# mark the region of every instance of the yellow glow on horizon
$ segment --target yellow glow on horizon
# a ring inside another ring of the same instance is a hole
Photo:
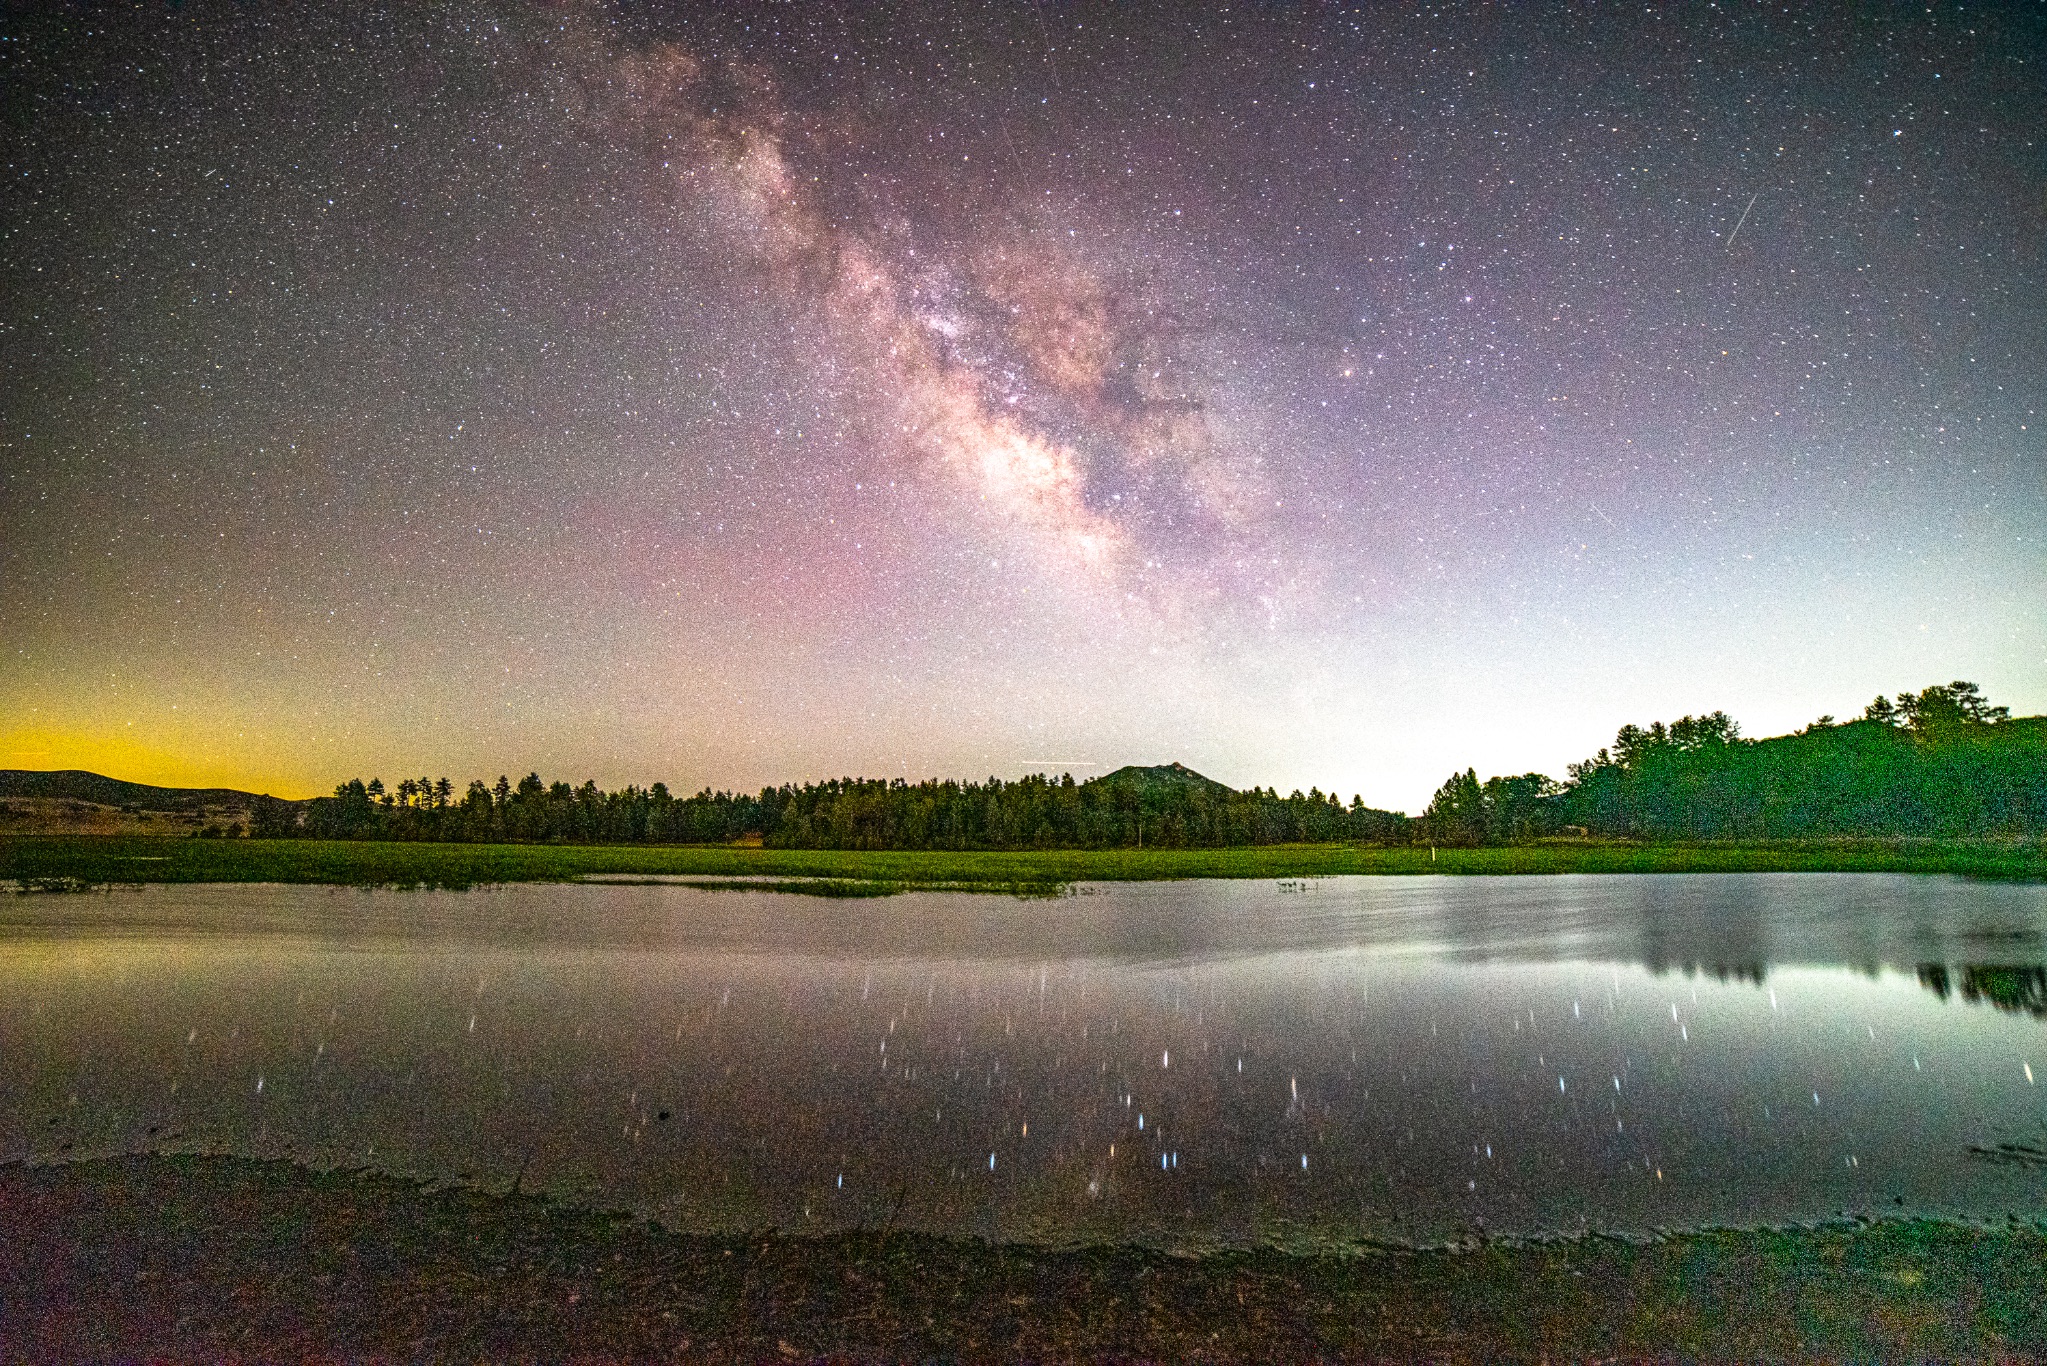
[[[290,798],[318,794],[300,791],[298,782],[280,779],[274,771],[257,770],[227,755],[181,752],[146,743],[125,727],[118,731],[22,727],[0,732],[0,769],[49,770],[83,770],[122,780],[156,786],[198,788],[224,787]]]

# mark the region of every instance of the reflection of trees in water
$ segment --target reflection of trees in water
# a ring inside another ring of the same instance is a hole
[[[1711,884],[1710,891],[1693,882],[1640,879],[1626,890],[1633,925],[1634,949],[1639,961],[1657,976],[1676,969],[1689,976],[1706,971],[1724,983],[1733,980],[1762,985],[1774,940],[1770,930],[1766,884],[1756,879],[1722,879]]]
[[[1713,977],[1723,985],[1738,981],[1760,987],[1764,984],[1769,966],[1764,962],[1714,963],[1696,962],[1673,963],[1651,959],[1644,964],[1655,976],[1662,976],[1675,969],[1681,971],[1688,979],[1703,973]]]
[[[1646,957],[1642,965],[1653,974],[1660,977],[1677,970],[1689,979],[1705,973],[1723,984],[1744,983],[1759,987],[1765,985],[1771,964],[1760,961],[1736,962],[1670,961],[1657,957]],[[1951,990],[1948,984],[1949,971],[1943,964],[1920,965],[1920,981],[1945,999]],[[1886,969],[1880,961],[1839,965],[1874,981],[1879,980]],[[2040,974],[2041,968],[1967,968],[1964,972],[2023,973]],[[1981,997],[2002,1003],[1991,987],[1978,988]],[[2035,994],[2024,1007],[2011,1006],[2039,1012],[2042,1008]],[[1965,984],[1963,989],[1966,999],[1975,1000],[1979,997]]]
[[[2047,965],[1963,965],[1958,970],[1945,964],[1931,963],[1918,966],[1917,975],[1920,984],[1943,1000],[1949,1000],[1958,987],[1962,999],[1972,1004],[1987,1002],[2000,1010],[2025,1013],[2047,1019]],[[1959,970],[1959,984],[1954,978]]]

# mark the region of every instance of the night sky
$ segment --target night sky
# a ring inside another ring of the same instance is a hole
[[[616,6],[498,5],[25,7],[0,38],[0,764],[312,795],[351,775],[520,775],[721,788],[834,776],[1001,776],[1179,760],[1235,786],[1320,787],[1415,811],[1452,768],[1556,774],[1632,722],[1724,707],[1753,735],[1858,711],[1874,695],[1965,677],[2020,714],[2047,706],[2047,12],[2032,6],[1412,8],[982,5]]]

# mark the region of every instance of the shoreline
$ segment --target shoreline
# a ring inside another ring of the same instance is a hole
[[[592,877],[761,879],[780,890],[829,895],[873,895],[906,890],[978,891],[1030,895],[1054,894],[1077,882],[1442,875],[1467,876],[1629,873],[1843,872],[1951,875],[1998,880],[2047,881],[2047,842],[1886,839],[1659,844],[1606,840],[1559,840],[1481,848],[1336,844],[1255,846],[1206,849],[988,851],[813,850],[728,846],[506,844],[168,838],[116,836],[0,836],[0,886],[35,892],[189,882],[262,882],[455,889],[510,882],[569,882]]]
[[[874,1230],[820,1236],[691,1234],[538,1196],[428,1185],[367,1171],[319,1171],[286,1161],[194,1156],[130,1156],[41,1165],[0,1163],[0,1336],[21,1359],[371,1356],[735,1360],[1318,1360],[1424,1356],[1439,1360],[1597,1356],[1791,1358],[2047,1359],[2047,1225],[1980,1226],[1918,1219],[1803,1228],[1693,1231],[1642,1241],[1606,1236],[1303,1256],[1254,1247],[1185,1257],[1128,1246],[1054,1248]]]

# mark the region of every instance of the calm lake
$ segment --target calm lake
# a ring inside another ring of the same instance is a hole
[[[0,899],[0,1161],[150,1150],[232,1152],[551,1192],[697,1229],[881,1226],[1053,1241],[1130,1238],[1182,1248],[1270,1240],[1293,1245],[1801,1221],[1910,1212],[1983,1219],[2047,1218],[2047,887],[1869,875],[1670,875],[1085,885],[1053,900],[928,893],[860,900],[655,885],[517,886],[453,893],[235,885]]]

